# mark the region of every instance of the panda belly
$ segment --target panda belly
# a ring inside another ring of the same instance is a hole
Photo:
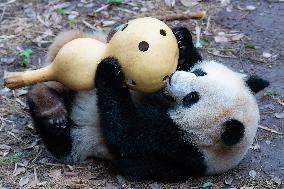
[[[106,159],[110,159],[110,155],[104,140],[102,133],[100,129],[99,116],[99,111],[97,105],[97,101],[96,90],[89,91],[79,92],[76,95],[72,105],[71,112],[70,116],[74,123],[77,126],[71,129],[72,147],[71,153],[67,159],[68,162],[81,162],[89,157],[93,157]]]

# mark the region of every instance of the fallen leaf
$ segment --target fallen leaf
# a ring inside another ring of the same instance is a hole
[[[165,4],[168,6],[173,7],[175,6],[175,0],[165,0]]]
[[[238,41],[244,37],[244,34],[238,34],[234,36],[230,39],[233,41]]]
[[[28,184],[29,180],[29,177],[25,176],[21,178],[19,182],[19,185],[22,187]]]
[[[51,170],[48,175],[50,177],[55,181],[59,179],[61,176],[62,178],[61,170],[59,169],[54,169],[56,170]]]
[[[284,117],[284,112],[280,112],[282,113],[275,113],[275,117],[279,119],[283,119]]]
[[[254,179],[255,178],[257,174],[255,170],[251,170],[250,172],[249,170],[249,175]]]
[[[227,37],[223,36],[215,36],[214,39],[216,43],[227,43],[229,40]]]
[[[71,176],[72,177],[77,176],[80,174],[77,172],[73,172],[65,171],[64,174],[66,176]]]
[[[17,162],[15,165],[15,167],[13,172],[13,176],[16,176],[22,173],[25,173],[26,169],[24,166],[20,166]]]
[[[180,0],[180,1],[182,4],[183,5],[187,7],[192,7],[197,5],[200,3],[196,0]]]

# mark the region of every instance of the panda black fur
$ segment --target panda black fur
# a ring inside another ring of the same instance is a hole
[[[124,76],[115,57],[108,57],[100,63],[97,69],[96,80],[97,89],[90,91],[65,94],[41,84],[34,86],[28,94],[28,102],[35,127],[50,152],[59,159],[69,163],[78,163],[92,156],[111,160],[120,173],[134,179],[148,179],[174,181],[185,179],[189,177],[223,172],[237,165],[243,157],[254,138],[259,118],[258,108],[252,92],[257,92],[269,84],[265,81],[256,77],[247,77],[235,72],[220,64],[213,61],[201,61],[197,64],[193,64],[202,59],[193,46],[190,33],[184,28],[173,29],[179,42],[180,56],[179,71],[172,75],[168,82],[164,92],[165,96],[160,100],[167,103],[145,103],[123,86]],[[61,111],[68,115],[62,118],[51,113]],[[54,121],[53,117],[59,118]]]

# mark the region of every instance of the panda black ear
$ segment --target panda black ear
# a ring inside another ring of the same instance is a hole
[[[263,79],[255,75],[251,76],[250,75],[247,79],[246,77],[246,83],[251,90],[252,92],[256,93],[260,91],[269,86],[269,81]]]

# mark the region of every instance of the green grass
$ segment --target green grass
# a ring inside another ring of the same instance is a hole
[[[246,43],[245,46],[245,48],[252,49],[256,49],[256,46],[254,44],[250,43]]]
[[[276,94],[275,90],[271,88],[267,88],[264,93],[265,96],[275,96]]]
[[[65,15],[66,14],[64,9],[63,8],[60,8],[56,9],[56,12],[61,15]]]
[[[20,59],[20,63],[22,66],[26,66],[30,63],[30,59],[32,52],[33,51],[29,48],[27,48],[23,49],[22,51],[20,51],[19,55]]]
[[[107,3],[110,4],[117,5],[122,4],[123,0],[107,0]]]
[[[31,157],[32,153],[31,151],[19,151],[2,158],[0,158],[0,165],[15,164],[13,163],[20,162],[23,158],[27,158]]]

